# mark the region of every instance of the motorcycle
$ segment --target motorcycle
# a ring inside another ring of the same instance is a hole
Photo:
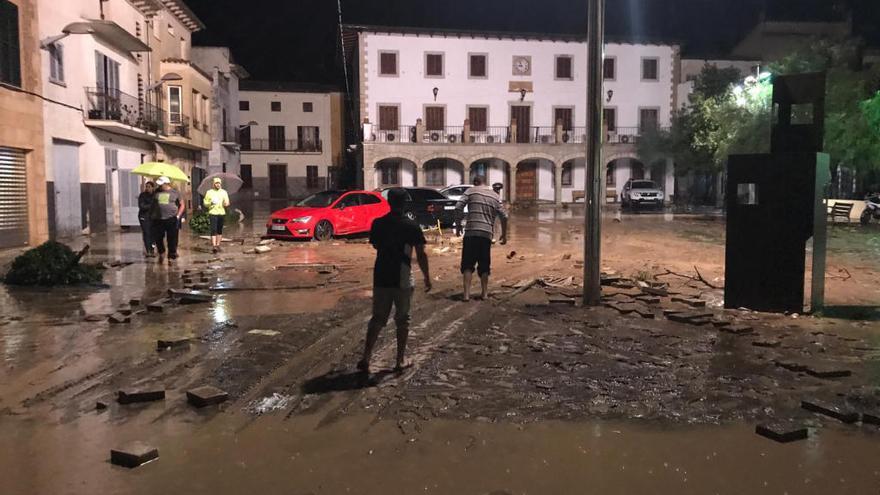
[[[866,203],[865,208],[860,217],[860,223],[863,225],[867,225],[873,216],[874,219],[880,220],[880,194],[873,194],[866,197],[865,202]]]

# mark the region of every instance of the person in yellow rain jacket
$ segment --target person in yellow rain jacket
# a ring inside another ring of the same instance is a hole
[[[223,226],[227,208],[231,205],[228,194],[222,187],[222,181],[219,177],[212,180],[212,189],[205,194],[203,201],[204,206],[208,209],[208,213],[210,221],[210,231],[213,253],[219,252],[222,239]]]

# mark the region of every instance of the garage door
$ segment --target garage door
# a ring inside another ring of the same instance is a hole
[[[0,248],[26,245],[28,240],[27,199],[27,169],[25,165],[24,151],[13,148],[5,148],[0,145]]]
[[[26,245],[28,240],[28,211],[26,169],[25,155],[24,151],[12,148],[0,147],[0,248]]]

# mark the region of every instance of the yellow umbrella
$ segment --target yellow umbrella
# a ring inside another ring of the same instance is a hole
[[[190,183],[189,177],[179,168],[173,164],[162,162],[147,162],[140,165],[131,171],[131,173],[154,178],[164,176],[173,181]]]

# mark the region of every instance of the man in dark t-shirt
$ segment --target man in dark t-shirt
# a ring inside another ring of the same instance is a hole
[[[386,326],[392,307],[395,307],[395,321],[397,333],[397,357],[395,371],[401,371],[405,365],[404,357],[409,328],[410,308],[414,287],[411,270],[411,260],[413,250],[424,278],[425,292],[430,291],[432,287],[427,256],[425,250],[426,240],[419,226],[413,221],[406,218],[403,213],[406,200],[406,192],[402,189],[390,189],[387,199],[391,209],[390,213],[374,221],[370,234],[370,242],[377,251],[373,277],[373,298],[372,317],[368,325],[363,356],[357,366],[361,371],[368,372],[372,353],[380,331]]]

